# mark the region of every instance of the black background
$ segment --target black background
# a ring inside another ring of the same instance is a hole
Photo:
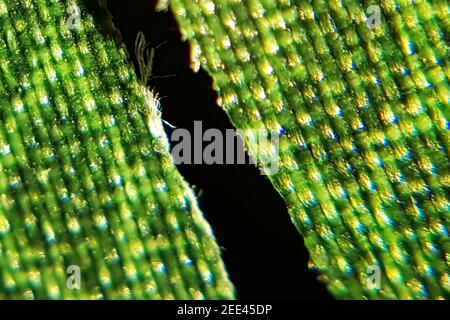
[[[238,298],[245,299],[270,298],[310,298],[330,299],[325,286],[317,280],[317,274],[307,269],[308,253],[303,244],[303,240],[291,222],[283,201],[271,185],[267,177],[261,175],[254,165],[179,165],[179,170],[189,183],[195,187],[198,193],[202,190],[199,202],[201,208],[212,228],[220,246],[229,275],[236,288]],[[162,98],[161,102],[163,119],[179,128],[185,128],[193,133],[193,123],[197,120],[203,121],[203,129],[216,128],[222,131],[233,128],[224,112],[216,104],[217,95],[212,88],[212,79],[202,70],[195,74],[190,68],[189,44],[182,42],[175,19],[170,12],[154,12],[155,1],[149,0],[136,0],[130,1],[108,0],[108,7],[114,18],[115,25],[121,33],[131,57],[134,61],[134,45],[137,33],[142,30],[154,47],[165,43],[157,49],[154,61],[153,73],[158,76],[169,76],[152,80],[150,84]]]

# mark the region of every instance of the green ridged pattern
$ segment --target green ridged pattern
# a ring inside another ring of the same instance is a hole
[[[450,69],[449,48],[450,26],[449,2],[445,0],[361,0],[170,0],[158,2],[159,10],[170,6],[179,24],[183,37],[191,43],[194,70],[202,66],[212,75],[221,105],[237,128],[253,131],[263,129],[280,134],[279,171],[269,177],[287,204],[292,220],[303,236],[311,257],[311,268],[318,268],[330,291],[338,298],[450,298],[450,243],[449,239],[450,199],[450,98],[449,83]],[[367,8],[377,4],[381,10],[380,26],[369,29]],[[378,266],[382,284],[378,290],[370,277]],[[256,150],[251,136],[245,135],[245,141],[249,151]]]
[[[177,299],[233,298],[233,290],[225,272],[215,240],[197,205],[193,193],[177,171],[167,150],[162,148],[164,136],[151,136],[147,123],[143,87],[139,85],[124,48],[116,43],[117,35],[103,6],[97,1],[19,0],[0,0],[0,299],[28,298],[43,299]],[[81,28],[70,30],[67,25],[71,5],[78,5],[81,10]],[[81,289],[69,289],[67,281],[74,272],[66,269],[71,265],[80,266]]]

